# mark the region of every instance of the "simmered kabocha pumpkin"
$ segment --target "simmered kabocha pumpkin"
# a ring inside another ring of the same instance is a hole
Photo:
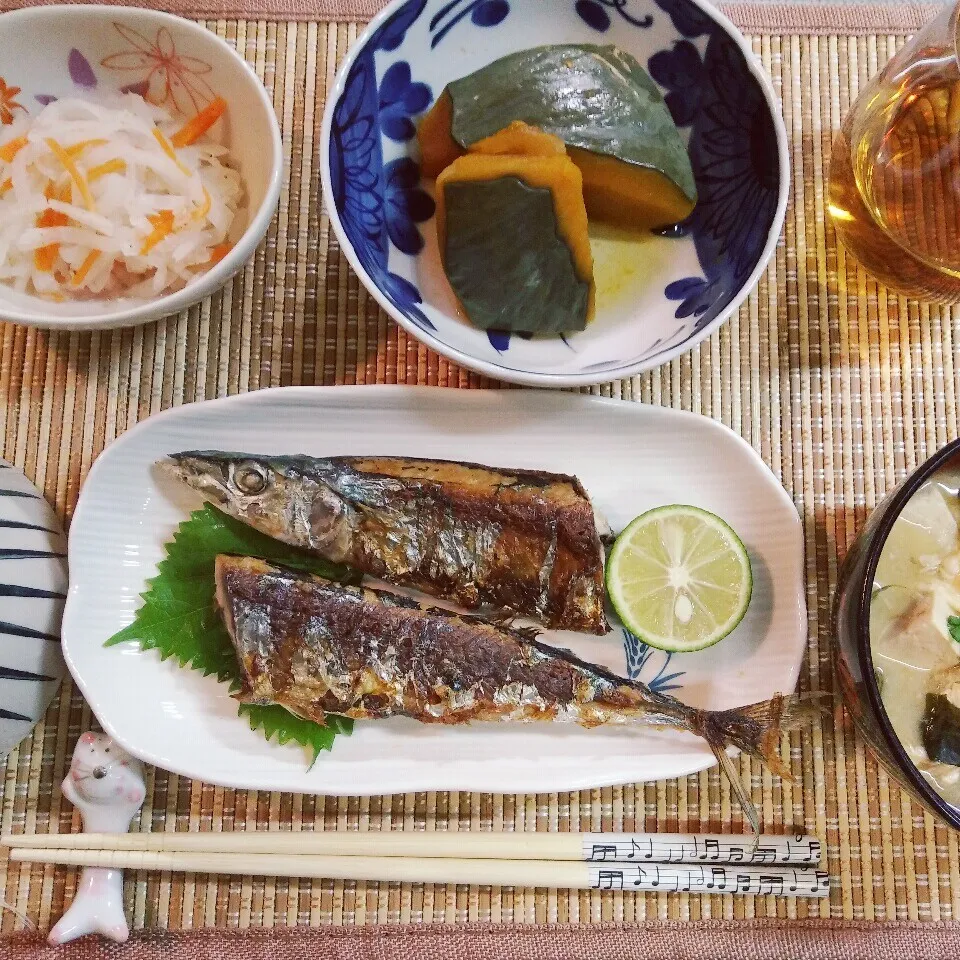
[[[459,158],[443,170],[437,180],[437,233],[444,269],[463,310],[472,323],[480,328],[544,334],[582,331],[593,314],[594,292],[592,262],[580,171],[566,155],[542,135],[537,148],[535,136],[513,129]],[[546,150],[551,153],[507,154],[484,152],[505,147]]]
[[[587,212],[594,218],[636,228],[663,227],[688,217],[696,202],[696,187],[685,145],[654,82],[635,59],[612,46],[556,45],[539,47],[514,53],[448,85],[419,126],[418,137],[424,175],[436,176],[466,150],[519,120],[561,138],[582,175]]]
[[[511,123],[503,129],[469,146],[469,153],[547,156],[565,156],[567,151],[563,141],[558,137],[519,120]]]

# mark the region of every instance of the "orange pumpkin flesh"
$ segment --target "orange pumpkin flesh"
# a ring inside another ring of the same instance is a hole
[[[435,178],[451,163],[465,152],[453,139],[451,134],[452,116],[452,102],[448,91],[444,91],[431,109],[420,121],[417,132],[417,136],[421,157],[421,170],[424,177]]]
[[[561,138],[521,121],[513,121],[510,125],[490,136],[478,141],[470,146],[469,153],[496,155],[500,154],[540,156],[564,156],[568,152]]]
[[[588,215],[600,221],[634,229],[644,229],[668,226],[683,220],[692,212],[694,205],[671,180],[652,168],[635,166],[610,157],[571,147],[568,153],[583,175],[584,197]]]

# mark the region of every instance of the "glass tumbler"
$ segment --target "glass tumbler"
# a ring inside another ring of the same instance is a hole
[[[844,248],[882,283],[906,295],[940,303],[960,302],[960,64],[957,57],[959,3],[948,7],[909,42],[887,64],[859,94],[834,141],[830,171],[828,210]]]

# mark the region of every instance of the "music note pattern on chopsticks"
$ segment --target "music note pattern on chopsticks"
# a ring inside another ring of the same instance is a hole
[[[807,869],[763,869],[754,867],[710,866],[695,864],[668,865],[655,863],[641,864],[618,863],[605,866],[588,866],[591,888],[601,890],[647,891],[694,893],[722,893],[756,895],[823,897],[829,895],[829,876],[826,872]]]
[[[803,835],[787,836],[764,836],[757,841],[751,836],[716,836],[696,835],[587,833],[583,835],[582,848],[584,860],[588,862],[758,864],[799,864],[810,865],[819,863],[821,856],[821,845],[817,838]]]

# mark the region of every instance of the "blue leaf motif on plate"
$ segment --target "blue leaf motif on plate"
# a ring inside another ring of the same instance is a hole
[[[704,87],[703,62],[697,47],[687,39],[676,43],[672,50],[664,50],[653,55],[648,62],[648,70],[653,79],[668,91],[664,98],[675,123],[679,126],[689,126],[697,116]]]
[[[435,48],[454,27],[468,16],[475,25],[481,27],[491,27],[499,25],[510,14],[510,5],[508,0],[451,0],[433,16],[429,26],[431,32],[436,31],[431,41],[431,48]]]
[[[625,628],[622,628],[627,664],[627,673],[631,679],[640,681],[655,692],[662,693],[680,689],[683,685],[679,680],[684,676],[686,671],[671,671],[670,666],[674,654],[651,647]]]
[[[383,25],[371,39],[370,44],[372,48],[387,51],[396,50],[402,43],[410,26],[420,17],[426,6],[428,0],[411,0]]]
[[[716,25],[709,16],[698,8],[694,3],[686,2],[678,2],[678,0],[654,0],[657,6],[669,15],[676,30],[685,37],[692,38],[713,33]]]
[[[399,142],[406,142],[414,137],[416,129],[412,116],[422,113],[432,101],[432,94],[429,86],[421,82],[413,82],[409,64],[405,61],[398,61],[389,67],[382,78],[379,88],[379,109],[381,130],[389,138]]]
[[[725,244],[734,281],[739,283],[753,267],[766,240],[766,226],[772,219],[777,204],[779,162],[776,131],[758,85],[744,83],[744,66],[741,54],[732,47],[711,45],[706,49],[705,66],[715,81],[713,101],[704,106],[701,121],[693,128],[698,148],[693,170],[708,201],[702,208],[698,219],[705,233],[718,247]]]
[[[505,0],[483,0],[483,2],[475,5],[472,10],[471,19],[475,25],[483,27],[496,26],[504,20],[510,11],[509,3]]]
[[[392,161],[384,167],[385,191],[385,212],[388,236],[393,244],[404,253],[415,256],[423,247],[424,242],[415,224],[428,220],[433,216],[435,205],[433,199],[419,187],[420,173],[418,165],[408,157],[402,157]]]
[[[497,352],[501,353],[507,351],[509,347],[511,339],[511,334],[509,331],[497,330],[487,330],[487,336],[490,344]]]
[[[582,20],[597,31],[603,32],[609,29],[611,22],[610,16],[601,4],[595,0],[578,0],[575,4],[575,10]]]
[[[704,278],[685,277],[666,286],[666,298],[681,301],[675,315],[679,319],[696,317],[691,335],[703,329],[730,304],[761,257],[778,204],[779,163],[778,140],[763,92],[739,47],[693,5],[675,0],[655,0],[685,38],[708,36],[703,55],[690,39],[678,40],[671,49],[655,53],[648,62],[649,73],[665,90],[665,100],[677,126],[690,128],[689,153],[698,191],[698,202],[691,215],[680,226],[681,233],[693,239]]]
[[[639,18],[635,18],[626,12],[628,0],[576,0],[575,9],[578,15],[587,25],[600,32],[605,32],[611,25],[611,17],[607,11],[611,9],[628,22],[635,26],[642,28],[649,28],[653,22],[653,17],[649,15]]]
[[[706,279],[697,277],[687,277],[670,283],[664,290],[665,295],[668,299],[681,301],[680,305],[675,312],[675,318],[680,319],[685,319],[691,315],[699,317],[708,309],[713,298],[710,294],[712,286]]]
[[[384,165],[380,134],[384,112],[394,134],[406,134],[410,112],[420,112],[431,100],[428,86],[413,81],[408,63],[394,64],[377,85],[374,55],[377,50],[394,50],[402,43],[408,28],[422,13],[427,0],[411,0],[379,28],[349,69],[341,96],[335,105],[331,126],[329,156],[331,183],[334,205],[360,265],[394,306],[418,325],[431,330],[436,328],[421,309],[422,298],[415,284],[388,269],[391,246],[411,256],[422,250],[423,240],[416,225],[433,215],[433,201],[419,186],[419,166],[407,156]]]
[[[378,275],[378,284],[390,300],[396,306],[421,325],[431,330],[436,329],[434,325],[422,312],[416,305],[422,302],[419,290],[408,280],[387,270]]]

